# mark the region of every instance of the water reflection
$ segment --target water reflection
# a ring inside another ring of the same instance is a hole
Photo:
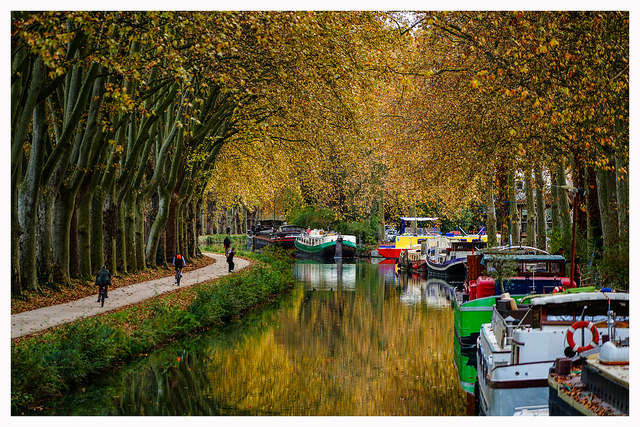
[[[395,276],[393,268],[365,263],[323,264],[304,262],[296,265],[294,270],[301,283],[290,293],[268,308],[254,312],[231,324],[166,346],[73,393],[54,405],[55,414],[84,415],[350,415],[465,415],[465,402],[453,360],[453,315],[447,303],[446,284],[415,277]]]
[[[410,305],[421,304],[434,309],[447,309],[451,308],[451,299],[453,296],[452,288],[444,281],[440,279],[427,279],[426,275],[422,275],[406,273],[401,273],[398,278],[399,286],[401,291],[400,298],[400,303]]]
[[[302,282],[305,289],[325,290],[335,290],[340,289],[353,291],[356,289],[357,271],[357,264],[353,263],[344,263],[340,261],[333,263],[322,263],[317,261],[307,260],[309,261],[298,260],[294,267],[294,274],[296,278]]]

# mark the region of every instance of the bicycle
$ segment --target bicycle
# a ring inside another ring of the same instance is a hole
[[[175,280],[175,284],[178,286],[180,286],[180,280],[182,276],[181,270],[179,269],[177,270],[176,271]]]
[[[104,305],[104,304],[106,296],[106,291],[107,291],[106,287],[100,287],[99,289],[98,302],[100,302],[102,308]]]

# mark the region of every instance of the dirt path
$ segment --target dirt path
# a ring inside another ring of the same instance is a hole
[[[149,281],[109,290],[105,306],[101,308],[97,301],[97,294],[67,303],[66,303],[11,315],[11,339],[32,334],[56,326],[71,322],[78,319],[94,316],[101,313],[125,306],[141,302],[145,300],[177,289],[172,276]],[[183,273],[180,288],[215,279],[228,274],[228,265],[223,255],[206,253],[205,255],[215,258],[216,262],[203,268]],[[249,261],[239,258],[235,258],[235,272],[249,265]]]

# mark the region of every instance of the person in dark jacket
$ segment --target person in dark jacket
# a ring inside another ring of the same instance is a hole
[[[233,258],[235,254],[235,248],[231,248],[227,253],[226,255],[227,257],[227,262],[229,266],[229,272],[232,272],[235,266],[234,261],[233,263]]]
[[[223,243],[224,245],[224,249],[226,255],[228,251],[230,246],[231,241],[230,240],[229,236],[226,236]]]
[[[172,264],[175,268],[176,273],[180,272],[180,277],[182,277],[182,273],[181,272],[182,268],[186,265],[186,263],[183,256],[179,253],[178,252],[175,256]],[[174,284],[178,284],[176,280],[174,280]]]
[[[99,288],[99,291],[104,289],[105,294],[105,298],[108,298],[107,293],[108,286],[112,285],[111,284],[111,276],[109,271],[104,264],[99,271],[96,276],[96,284]],[[100,302],[100,299],[97,300]]]

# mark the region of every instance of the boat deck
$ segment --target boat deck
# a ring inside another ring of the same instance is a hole
[[[586,381],[580,368],[572,370],[570,374],[565,376],[552,372],[549,377],[551,415],[600,415],[621,416],[628,415],[628,399],[629,365],[606,365],[599,362],[596,354],[588,357],[582,368],[597,372],[598,378],[594,378],[593,372]]]

